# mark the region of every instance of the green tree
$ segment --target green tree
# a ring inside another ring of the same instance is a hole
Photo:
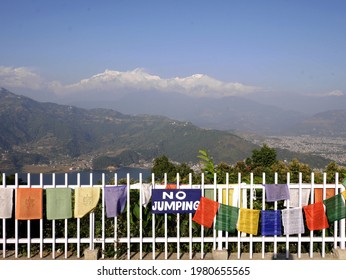
[[[165,173],[167,173],[167,180],[172,182],[176,180],[176,176],[177,172],[176,166],[171,162],[169,160],[167,156],[163,155],[162,156],[154,159],[154,161],[153,166],[151,171],[155,174],[155,178],[160,181],[163,181]]]
[[[258,150],[258,149],[253,150],[252,155],[252,163],[254,167],[271,167],[277,160],[277,154],[275,149],[273,148],[271,148],[265,144],[264,144],[261,149]]]
[[[214,178],[214,174],[216,173],[215,165],[213,160],[209,155],[206,150],[199,150],[199,154],[198,157],[201,161],[200,162],[203,167],[202,166],[202,171],[205,175],[205,178],[208,183],[213,182]]]

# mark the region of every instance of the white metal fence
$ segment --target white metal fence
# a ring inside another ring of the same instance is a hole
[[[328,230],[324,229],[320,231],[309,231],[304,234],[273,236],[250,235],[239,232],[233,234],[213,229],[208,230],[192,221],[193,214],[148,214],[149,209],[142,206],[142,200],[143,184],[149,182],[143,182],[142,174],[138,174],[138,179],[133,183],[128,173],[126,180],[127,190],[127,203],[125,211],[120,217],[107,218],[105,212],[105,199],[103,189],[110,185],[118,185],[117,174],[114,174],[114,183],[106,182],[104,174],[99,184],[93,184],[93,174],[90,172],[90,184],[81,185],[78,173],[76,185],[69,185],[67,173],[64,184],[56,184],[55,174],[52,174],[52,183],[48,185],[44,183],[42,173],[40,177],[40,183],[35,185],[31,184],[31,174],[27,175],[26,184],[20,184],[17,173],[13,185],[6,185],[6,175],[2,173],[2,184],[0,188],[12,188],[16,190],[20,188],[64,188],[101,187],[101,194],[99,210],[91,213],[86,217],[66,219],[62,221],[48,221],[44,219],[37,220],[19,221],[15,219],[3,219],[0,223],[0,242],[3,258],[6,258],[9,251],[14,251],[15,257],[24,251],[30,259],[36,249],[43,258],[44,252],[51,251],[53,260],[57,256],[57,250],[63,251],[66,259],[72,246],[77,257],[80,258],[84,248],[101,250],[101,258],[105,258],[107,250],[112,250],[116,253],[123,252],[126,259],[131,259],[134,252],[142,259],[146,253],[151,253],[155,260],[160,252],[166,260],[172,252],[179,259],[182,253],[187,253],[192,260],[197,253],[202,259],[208,251],[218,249],[225,249],[238,258],[244,253],[248,253],[250,259],[255,253],[262,253],[262,258],[268,252],[276,254],[284,252],[288,256],[294,254],[300,259],[302,252],[307,252],[312,259],[316,253],[324,257],[331,248],[345,248],[345,219],[333,223]],[[200,184],[193,184],[191,175],[188,184],[180,184],[177,173],[177,188],[200,188],[203,195],[207,189],[212,191],[217,201],[222,202],[222,190],[238,189],[239,198],[238,205],[244,208],[265,210],[268,205],[265,200],[265,190],[263,185],[266,181],[266,177],[263,173],[262,184],[255,184],[251,173],[250,182],[245,185],[239,173],[237,182],[229,182],[228,174],[224,183],[218,184],[215,175],[213,184],[206,184],[202,173]],[[314,203],[314,193],[316,189],[321,189],[325,199],[327,189],[334,189],[336,194],[341,193],[345,189],[343,185],[339,183],[339,176],[335,173],[335,182],[327,184],[327,174],[323,174],[323,184],[316,184],[313,172],[310,183],[302,182],[302,174],[299,174],[299,182],[290,182],[290,174],[287,174],[286,183],[290,189],[297,189],[299,194],[299,204],[302,205],[302,190],[309,189],[310,193],[309,203]],[[150,183],[154,188],[161,189],[166,187],[168,181],[158,184],[153,173]],[[283,209],[281,204],[274,202],[270,209],[278,210]],[[133,223],[134,205],[139,205],[137,212],[138,219]],[[278,183],[278,175],[275,174],[274,183]],[[71,234],[71,227],[76,231]],[[290,206],[286,204],[285,209]]]

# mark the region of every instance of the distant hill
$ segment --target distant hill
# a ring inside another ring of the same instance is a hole
[[[305,134],[314,136],[323,136],[346,137],[346,110],[331,110],[329,111],[321,112],[316,114],[311,117],[305,119],[290,129],[287,130],[287,133],[294,135],[298,135]]]
[[[6,169],[8,165],[19,169],[26,164],[38,164],[62,161],[75,158],[86,157],[92,157],[94,168],[104,168],[110,166],[128,165],[144,161],[150,161],[154,158],[164,154],[174,161],[181,162],[197,162],[198,149],[206,149],[213,157],[216,163],[221,161],[232,163],[250,156],[253,149],[257,146],[233,134],[222,131],[202,129],[188,122],[175,121],[166,117],[145,115],[136,116],[126,115],[107,109],[86,109],[49,103],[40,103],[28,98],[11,93],[5,89],[0,89],[0,120],[1,126],[0,143],[3,159],[0,169]]]
[[[287,128],[296,124],[307,116],[297,111],[287,110],[275,106],[267,105],[245,98],[236,96],[231,96],[215,98],[207,97],[194,97],[174,92],[168,92],[143,91],[139,92],[132,92],[128,94],[110,93],[106,95],[101,92],[99,100],[68,100],[69,104],[77,104],[86,108],[93,108],[97,107],[113,109],[126,114],[139,114],[162,115],[176,120],[185,121],[189,121],[198,126],[204,128],[231,131],[245,131],[261,133],[265,135],[282,134]]]

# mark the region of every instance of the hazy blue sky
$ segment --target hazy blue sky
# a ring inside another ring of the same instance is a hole
[[[73,84],[109,69],[122,72],[131,71],[140,67],[147,73],[166,79],[177,77],[186,77],[198,73],[204,74],[226,83],[239,83],[260,88],[264,90],[283,91],[307,94],[346,94],[345,78],[346,74],[346,1],[308,1],[304,0],[222,1],[161,1],[102,1],[92,1],[0,0],[0,86],[16,81],[22,77],[28,78],[28,73],[18,73],[28,71],[33,75],[31,81],[36,82],[57,81],[63,85]],[[17,76],[11,80],[11,74]]]

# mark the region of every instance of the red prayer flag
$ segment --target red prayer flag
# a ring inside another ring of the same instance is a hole
[[[219,203],[215,201],[202,196],[198,207],[196,211],[192,220],[195,222],[208,228],[211,228],[215,217],[219,207]]]
[[[309,230],[319,230],[329,228],[328,220],[326,214],[323,202],[320,201],[313,204],[308,205],[303,207],[305,215],[306,220],[306,224]]]

